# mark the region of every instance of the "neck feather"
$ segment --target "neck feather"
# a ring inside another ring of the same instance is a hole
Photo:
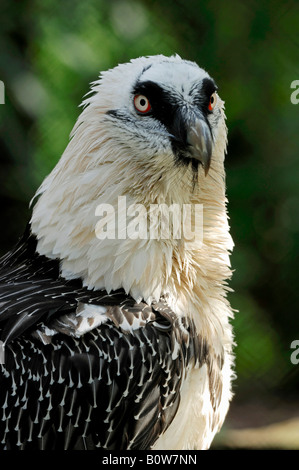
[[[167,168],[167,183],[163,175],[166,170],[158,159],[152,158],[148,167],[133,160],[130,152],[118,154],[117,148],[112,148],[113,140],[103,136],[87,139],[80,138],[88,132],[82,123],[77,129],[64,154],[53,171],[46,179],[37,193],[39,198],[34,208],[31,223],[32,231],[38,239],[37,251],[47,257],[61,259],[61,274],[66,278],[81,278],[89,288],[114,290],[122,287],[138,301],[142,299],[148,302],[157,301],[164,295],[177,313],[195,316],[198,310],[211,312],[217,324],[232,315],[226,299],[226,280],[231,276],[229,253],[233,246],[229,231],[226,209],[225,180],[223,160],[226,137],[225,129],[214,150],[211,167],[207,176],[199,168],[198,181],[195,185],[191,168]],[[203,241],[191,242],[183,238],[177,239],[171,236],[167,239],[145,239],[119,238],[98,240],[95,230],[98,219],[95,209],[102,204],[113,206],[116,225],[120,215],[119,196],[126,197],[126,205],[141,204],[150,212],[151,204],[203,205]],[[197,324],[200,329],[208,320],[207,316],[197,315]],[[99,132],[89,125],[89,133]],[[81,142],[93,142],[89,146]],[[113,161],[108,157],[114,155]]]

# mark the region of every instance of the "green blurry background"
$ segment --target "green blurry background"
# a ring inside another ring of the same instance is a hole
[[[78,107],[91,82],[96,79],[100,71],[141,55],[178,53],[183,57],[195,61],[214,77],[219,86],[221,96],[226,102],[229,143],[226,167],[231,230],[236,246],[231,260],[235,272],[231,284],[236,293],[230,295],[231,304],[237,310],[234,322],[237,379],[234,384],[235,397],[225,425],[214,445],[216,449],[226,447],[299,448],[299,366],[290,362],[290,343],[299,337],[299,291],[298,286],[299,220],[299,106],[291,103],[291,83],[299,78],[299,3],[292,1],[181,0],[170,1],[140,0],[65,0],[61,2],[50,0],[0,0],[0,79],[5,83],[5,105],[0,105],[0,202],[1,218],[0,249],[3,254],[20,236],[30,214],[28,204],[36,189],[55,164],[66,146],[69,134],[80,111]]]

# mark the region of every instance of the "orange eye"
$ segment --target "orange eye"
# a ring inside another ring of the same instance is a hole
[[[148,113],[151,109],[151,105],[149,101],[146,96],[142,95],[136,95],[134,98],[134,104],[135,108],[139,113],[144,114]]]
[[[214,111],[213,110],[216,104],[217,100],[217,95],[215,91],[211,96],[210,99],[208,108],[210,111]]]

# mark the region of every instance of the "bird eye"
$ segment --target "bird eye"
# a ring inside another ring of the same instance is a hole
[[[135,108],[139,113],[144,114],[148,113],[151,109],[151,105],[147,97],[143,95],[136,95],[134,98],[134,104]]]
[[[217,95],[215,91],[211,96],[210,99],[208,107],[208,108],[211,112],[214,108],[216,104],[217,100]]]

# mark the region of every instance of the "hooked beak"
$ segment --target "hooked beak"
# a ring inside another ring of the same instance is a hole
[[[210,167],[212,151],[212,137],[210,129],[205,119],[200,117],[196,117],[191,125],[189,125],[189,129],[187,129],[187,142],[192,158],[198,160],[202,165],[204,169],[206,176]]]
[[[213,139],[209,125],[204,115],[200,112],[195,112],[181,109],[177,111],[172,130],[173,137],[172,142],[175,154],[184,162],[189,163],[190,160],[201,163],[204,169],[206,175],[207,175],[210,167],[212,152]]]

